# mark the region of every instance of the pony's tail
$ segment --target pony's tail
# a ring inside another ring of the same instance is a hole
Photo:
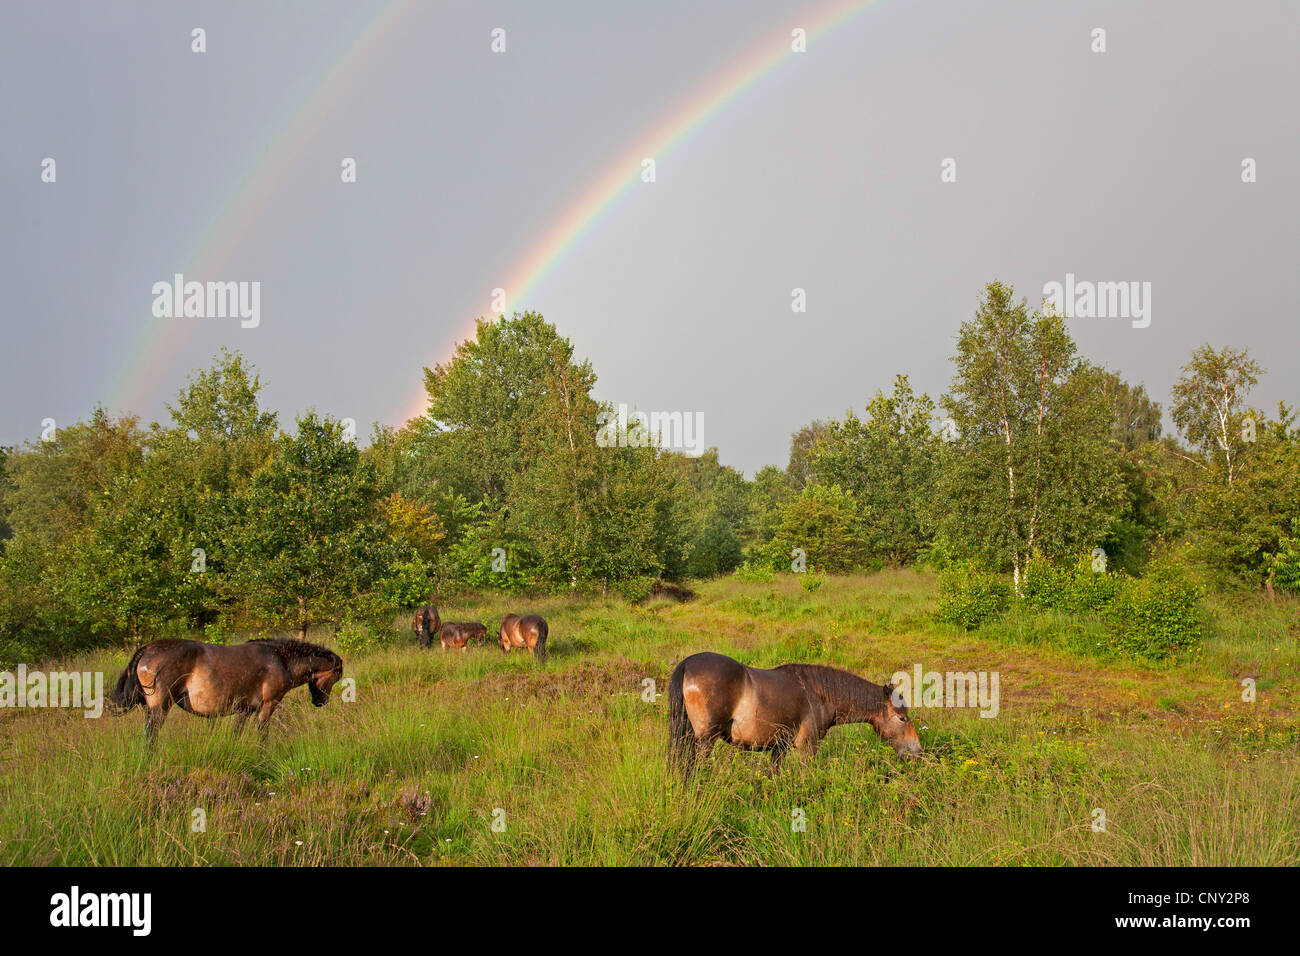
[[[118,679],[115,689],[111,692],[109,700],[114,710],[119,713],[123,713],[136,707],[144,705],[144,696],[137,672],[137,664],[148,644],[137,650]]]
[[[538,632],[536,642],[534,648],[534,655],[539,663],[545,663],[547,659],[547,643],[549,632],[549,627],[547,623],[543,621],[538,628]]]
[[[670,768],[679,772],[684,780],[688,779],[693,769],[696,753],[694,732],[685,709],[683,692],[685,661],[681,661],[671,674],[668,693],[669,699],[669,758]]]

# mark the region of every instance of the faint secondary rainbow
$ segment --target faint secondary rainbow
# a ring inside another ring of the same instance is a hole
[[[278,127],[252,155],[250,165],[198,237],[188,257],[174,269],[155,279],[170,282],[174,272],[184,273],[188,282],[228,279],[220,273],[282,185],[299,166],[297,160],[320,129],[336,99],[358,75],[405,16],[416,6],[415,0],[392,0],[383,5],[284,125]],[[109,392],[108,408],[143,412],[143,403],[155,397],[176,372],[173,367],[178,354],[195,326],[190,322],[171,319],[153,319],[151,315]],[[140,294],[148,309],[147,289]],[[183,383],[173,382],[178,391]]]
[[[627,152],[550,227],[511,273],[512,278],[500,287],[505,290],[509,312],[528,310],[530,296],[629,189],[640,182],[642,159],[652,157],[658,164],[697,130],[753,86],[798,55],[792,47],[792,34],[788,32],[774,37],[713,78],[702,90],[683,104],[640,141],[636,148]],[[803,28],[808,44],[836,30],[882,0],[849,0],[832,5],[807,23],[792,19],[788,31]],[[402,416],[405,421],[423,415],[427,408],[427,396],[422,385]],[[470,321],[460,339],[474,335],[474,322]],[[442,359],[451,358],[457,343],[453,343]]]

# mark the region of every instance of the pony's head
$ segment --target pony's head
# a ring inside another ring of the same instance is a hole
[[[902,696],[893,685],[887,683],[883,686],[884,706],[879,713],[871,722],[881,737],[892,746],[900,757],[915,757],[921,755],[922,747],[915,726],[908,714],[907,708]]]
[[[313,655],[309,661],[310,670],[307,683],[312,703],[318,707],[323,706],[328,702],[330,689],[342,678],[343,670],[342,658],[337,654],[321,647],[322,654]]]

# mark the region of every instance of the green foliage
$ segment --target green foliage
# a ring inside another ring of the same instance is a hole
[[[838,486],[812,484],[807,486],[783,508],[781,521],[774,539],[763,551],[774,570],[787,570],[791,563],[790,553],[796,548],[805,551],[807,565],[833,574],[860,566],[866,557],[865,546],[860,538],[856,504],[850,494]]]
[[[746,583],[769,583],[774,579],[775,573],[768,563],[752,563],[747,560],[736,568],[734,574],[740,580]]]
[[[857,504],[859,531],[866,553],[894,567],[914,562],[932,535],[939,440],[932,428],[936,408],[928,395],[915,396],[906,375],[898,375],[891,396],[878,391],[868,406],[866,419],[859,419],[851,410],[843,421],[831,421],[810,453],[811,469],[818,483],[839,486],[850,493]]]
[[[1106,619],[1110,625],[1112,646],[1140,657],[1156,660],[1192,654],[1199,650],[1206,628],[1205,613],[1202,608],[1202,591],[1191,579],[1184,561],[1177,556],[1151,562],[1145,577],[1140,579],[1125,578],[1106,611]]]
[[[1005,612],[1010,605],[1012,591],[1010,585],[999,576],[979,571],[970,564],[960,564],[940,574],[940,600],[936,615],[938,620],[969,630]]]
[[[687,561],[687,573],[693,577],[702,578],[730,572],[740,564],[743,556],[740,538],[732,525],[720,514],[713,512],[692,540]]]
[[[350,653],[379,646],[382,642],[380,635],[367,625],[356,621],[349,620],[345,622],[335,631],[332,642],[334,649],[343,653]]]
[[[748,524],[753,533],[753,543],[761,545],[770,542],[777,533],[783,508],[797,494],[786,472],[769,464],[758,471],[748,489]]]
[[[629,603],[640,603],[653,594],[655,579],[649,576],[637,576],[621,579],[614,584],[614,591]]]
[[[941,401],[955,425],[953,440],[946,445],[941,464],[940,495],[948,507],[942,523],[951,541],[988,567],[1020,573],[1035,547],[1054,560],[1091,548],[1101,540],[1120,512],[1122,489],[1111,438],[1114,406],[1104,389],[1103,372],[1079,358],[1062,318],[1053,312],[1031,313],[1023,299],[1016,304],[1011,288],[995,281],[989,285],[975,317],[960,328],[952,389]]]
[[[1083,556],[1070,570],[1055,568],[1039,554],[1034,555],[1027,566],[1021,590],[1023,605],[1038,611],[1054,611],[1080,618],[1095,618],[1105,624],[1104,643],[1107,649],[1157,661],[1196,649],[1203,638],[1205,626],[1201,589],[1193,582],[1184,551],[1171,551],[1151,561],[1143,578],[1094,569],[1092,556]]]
[[[253,622],[296,628],[302,634],[311,624],[341,621],[360,597],[377,591],[403,556],[378,510],[378,486],[372,467],[361,461],[355,445],[344,437],[341,424],[311,413],[299,420],[297,433],[277,439],[275,453],[231,502],[232,521],[224,544],[228,569],[225,585]]]
[[[1209,463],[1187,521],[1196,559],[1210,569],[1219,583],[1257,589],[1265,582],[1271,567],[1271,556],[1280,552],[1283,540],[1300,514],[1300,431],[1294,427],[1295,412],[1283,404],[1272,421],[1257,413],[1256,442],[1244,444],[1235,454],[1232,481],[1228,480],[1225,457]]]
[[[1020,597],[1026,606],[1041,610],[1064,608],[1069,603],[1071,578],[1068,573],[1057,568],[1035,549],[1026,565],[1021,585]]]
[[[821,588],[825,581],[825,575],[811,570],[801,573],[797,576],[801,587],[806,593],[814,593]]]
[[[1249,442],[1243,425],[1250,411],[1245,406],[1245,397],[1258,380],[1263,370],[1245,351],[1228,348],[1217,350],[1206,344],[1196,350],[1173,388],[1174,403],[1170,416],[1191,445],[1204,453],[1210,460],[1221,464],[1226,483],[1233,482],[1237,465],[1236,459]]]
[[[1300,592],[1300,518],[1293,518],[1291,522],[1291,534],[1280,538],[1278,551],[1271,556],[1269,562],[1275,586],[1287,591]]]
[[[527,571],[528,558],[525,544],[512,538],[504,528],[505,520],[500,514],[479,519],[463,528],[459,539],[450,549],[450,572],[455,581],[477,590],[495,590],[510,593],[523,593],[531,587],[532,582]],[[504,565],[495,559],[500,556],[496,549],[504,551]],[[481,505],[475,505],[472,510],[481,514]]]
[[[381,578],[379,584],[384,597],[390,604],[405,609],[415,608],[429,601],[434,591],[434,584],[426,564],[419,559],[414,557],[408,560],[395,562],[387,575]]]

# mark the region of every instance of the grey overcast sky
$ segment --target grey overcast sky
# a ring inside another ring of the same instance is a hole
[[[359,422],[401,423],[421,391],[421,368],[444,358],[504,285],[508,310],[540,310],[598,371],[597,397],[646,409],[703,413],[704,442],[746,473],[787,458],[790,433],[807,422],[857,408],[901,370],[935,396],[949,385],[955,334],[990,279],[1001,278],[1036,305],[1050,280],[1151,282],[1149,328],[1119,317],[1070,320],[1082,352],[1167,401],[1179,368],[1201,342],[1248,348],[1268,372],[1252,400],[1265,409],[1298,399],[1300,296],[1300,4],[1292,0],[1121,2],[878,0],[760,72],[750,66],[791,47],[791,32],[833,18],[843,3],[740,0],[609,2],[7,2],[0,6],[0,259],[5,319],[0,361],[0,444],[37,438],[45,418],[68,424],[100,404],[152,420],[223,344],[241,350],[263,373],[265,401],[285,422],[310,407]],[[260,281],[260,325],[245,330],[237,319],[155,318],[152,286],[180,272],[190,281]],[[602,182],[618,171],[636,181],[609,201],[517,301],[510,287]],[[639,181],[637,149],[658,143],[654,183]],[[679,124],[711,96],[713,105],[683,136]],[[357,182],[342,183],[343,158],[357,160]],[[792,312],[792,289],[806,289],[807,312]],[[193,28],[206,31],[206,53],[191,52]],[[956,183],[940,181],[944,159],[956,160]],[[1243,159],[1256,160],[1257,182],[1242,182]],[[491,51],[493,29],[505,29],[506,52]],[[1092,52],[1094,28],[1105,29],[1106,52]],[[55,159],[55,182],[42,182],[44,159]]]

